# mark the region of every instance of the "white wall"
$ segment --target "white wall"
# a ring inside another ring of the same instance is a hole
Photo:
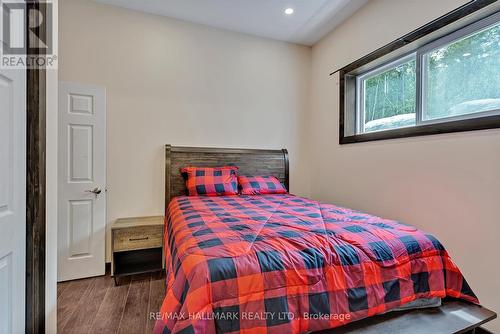
[[[102,85],[107,88],[108,150],[108,225],[120,217],[163,214],[164,200],[164,144],[202,146],[265,148],[289,148],[291,163],[291,188],[296,194],[308,195],[309,190],[301,141],[308,103],[311,52],[310,48],[206,27],[166,18],[103,5],[84,0],[64,0],[59,3],[60,47],[59,80]],[[107,255],[109,261],[109,241]]]
[[[353,144],[339,146],[338,141],[338,76],[329,77],[329,73],[357,59],[466,2],[465,0],[404,0],[371,0],[366,6],[313,47],[313,63],[311,89],[311,105],[309,123],[309,141],[312,176],[311,191],[313,198],[361,210],[415,225],[436,235],[446,246],[484,305],[500,312],[500,292],[498,288],[500,244],[497,240],[500,236],[500,130],[490,130]],[[498,321],[489,326],[500,333]]]
[[[58,117],[58,83],[57,70],[47,70],[47,112],[46,129],[47,133],[46,144],[46,269],[45,267],[46,275],[45,285],[46,293],[45,303],[46,315],[46,322],[45,333],[55,333],[57,329],[57,321],[56,323],[57,311],[56,305],[57,299],[57,188],[57,161],[57,143],[58,135],[57,131]]]
[[[58,168],[57,142],[58,136],[58,69],[51,69],[46,71],[46,168],[46,250],[45,309],[45,333],[57,333],[57,212]],[[58,0],[53,1],[53,17],[58,18]],[[54,31],[58,32],[58,19],[52,21]],[[58,42],[56,38],[53,42],[54,51],[58,49]]]

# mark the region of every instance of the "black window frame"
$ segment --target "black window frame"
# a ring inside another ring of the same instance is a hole
[[[500,109],[492,112],[464,115],[464,117],[454,117],[422,122],[422,99],[421,74],[423,62],[423,54],[440,46],[444,46],[490,25],[495,23],[500,16],[500,2],[495,0],[474,0],[419,28],[412,32],[331,74],[339,73],[339,86],[340,90],[339,107],[339,143],[342,144],[429,135],[444,133],[458,132],[500,128]],[[372,73],[391,64],[397,63],[411,55],[415,55],[417,63],[416,125],[393,129],[359,133],[358,110],[359,99],[357,86],[359,77]]]

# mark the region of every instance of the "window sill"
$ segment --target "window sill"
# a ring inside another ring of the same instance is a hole
[[[500,128],[500,115],[494,115],[492,116],[476,118],[439,123],[437,123],[415,126],[383,131],[359,134],[347,136],[343,136],[343,124],[340,124],[340,132],[339,145],[373,141],[412,137],[438,134],[470,131]]]

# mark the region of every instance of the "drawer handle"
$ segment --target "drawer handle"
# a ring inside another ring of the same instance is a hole
[[[143,237],[141,238],[129,238],[129,240],[130,242],[135,241],[140,241],[147,240],[150,238],[148,237]]]

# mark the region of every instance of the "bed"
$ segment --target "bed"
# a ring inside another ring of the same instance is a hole
[[[170,147],[166,145],[165,189],[166,199],[165,248],[167,292],[155,326],[154,333],[306,333],[337,328],[346,332],[377,327],[377,319],[396,322],[402,318],[386,313],[425,300],[424,306],[450,297],[463,302],[444,303],[438,310],[444,311],[452,305],[475,313],[458,324],[447,333],[463,332],[495,317],[494,313],[479,306],[479,301],[442,245],[435,237],[408,225],[360,212],[291,195],[225,196],[214,197],[186,196],[185,185],[180,169],[187,166],[216,167],[231,164],[238,166],[240,175],[274,175],[289,189],[288,154],[286,150],[249,150]],[[424,314],[415,308],[412,314]]]

